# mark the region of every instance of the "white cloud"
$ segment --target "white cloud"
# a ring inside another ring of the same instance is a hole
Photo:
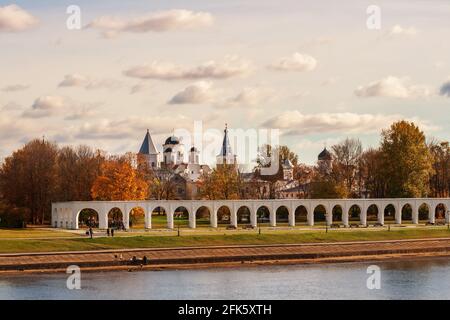
[[[187,10],[169,10],[167,11],[163,11],[151,13],[141,17],[126,19],[108,16],[104,16],[97,18],[87,25],[88,28],[94,28],[102,30],[104,38],[112,38],[123,32],[137,33],[156,32],[161,32],[173,30],[183,30],[209,26],[213,24],[214,18],[209,12],[195,12]]]
[[[342,133],[348,134],[357,133],[370,133],[379,132],[381,129],[386,128],[392,123],[405,118],[400,115],[368,114],[344,113],[328,113],[304,114],[296,110],[285,112],[268,120],[263,125],[264,127],[277,128],[283,131],[285,135],[296,135]],[[413,121],[417,124],[422,126],[423,129],[432,130],[437,128],[417,118],[407,119]]]
[[[204,81],[200,81],[191,85],[190,85],[174,96],[172,98],[169,102],[169,104],[200,104],[212,101],[215,95],[213,91],[211,82]]]
[[[64,79],[57,85],[60,87],[80,87],[89,90],[99,89],[104,88],[112,89],[116,88],[120,86],[119,82],[114,80],[108,79],[96,79],[86,76],[79,74],[75,73],[73,74],[69,74],[65,75]]]
[[[186,117],[181,115],[173,115],[171,116],[134,117],[130,117],[123,119],[115,120],[105,119],[93,122],[86,122],[77,128],[70,129],[74,133],[74,137],[78,139],[92,140],[103,139],[117,139],[130,138],[139,140],[147,128],[150,128],[153,135],[172,132],[174,123],[177,123],[177,129],[186,128],[190,128],[192,125],[192,121]]]
[[[131,67],[123,72],[124,75],[131,77],[143,79],[175,80],[186,79],[200,79],[205,78],[224,79],[245,74],[249,72],[251,68],[250,62],[243,60],[236,56],[226,56],[224,60],[219,62],[212,60],[195,67],[187,68],[170,63],[155,61],[149,64]]]
[[[269,88],[255,87],[246,87],[236,95],[225,100],[224,102],[218,103],[218,107],[231,107],[242,106],[249,107],[258,106],[259,104],[266,103],[274,98],[275,94],[273,90]]]
[[[426,97],[431,95],[431,91],[428,87],[421,85],[409,85],[409,78],[400,78],[392,76],[388,76],[380,80],[372,82],[367,85],[359,86],[355,91],[355,95],[361,97],[384,97],[405,98],[403,99],[411,98],[415,98]]]
[[[299,71],[297,72],[311,71],[315,69],[317,65],[317,60],[312,56],[295,52],[290,56],[282,58],[270,65],[269,68],[274,70],[283,71]]]
[[[35,17],[15,4],[11,4],[0,8],[0,32],[17,32],[24,31],[33,27],[37,25],[38,21]]]
[[[415,36],[418,32],[416,28],[412,27],[403,27],[397,24],[390,28],[387,34],[389,37],[402,36],[406,36],[410,37]]]
[[[6,92],[11,92],[22,91],[27,89],[31,86],[27,85],[19,84],[15,84],[13,85],[9,85],[2,88],[1,91]]]
[[[42,118],[60,115],[65,115],[65,120],[77,120],[90,117],[96,114],[94,109],[99,105],[98,103],[92,104],[83,104],[61,96],[41,96],[35,100],[31,107],[23,112],[22,115],[25,118]]]

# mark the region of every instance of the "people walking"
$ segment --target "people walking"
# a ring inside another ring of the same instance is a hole
[[[91,226],[89,229],[89,233],[91,240],[93,237],[93,230]]]
[[[114,237],[114,228],[111,228],[111,237]]]

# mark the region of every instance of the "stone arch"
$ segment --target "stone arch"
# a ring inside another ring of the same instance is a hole
[[[251,211],[249,207],[244,205],[239,207],[236,213],[237,224],[249,225],[251,221]]]
[[[402,224],[407,223],[412,223],[413,219],[413,214],[414,214],[413,210],[413,206],[409,203],[406,203],[402,206],[401,211],[401,218]]]
[[[173,214],[174,222],[178,227],[184,227],[188,225],[189,223],[189,210],[184,206],[179,206],[174,210]]]
[[[383,213],[384,215],[384,220],[385,224],[394,224],[396,221],[396,209],[395,207],[391,202],[384,207]]]
[[[269,208],[265,205],[261,205],[263,206],[259,206],[256,212],[256,214],[257,220],[259,224],[269,223],[270,221],[270,212]]]
[[[326,206],[322,204],[319,204],[314,208],[313,212],[313,216],[314,224],[317,224],[317,222],[322,223],[326,223],[326,215],[327,213]]]
[[[379,213],[380,213],[378,205],[373,203],[368,206],[367,209],[366,214],[367,212],[367,222],[379,222]]]
[[[161,228],[165,228],[168,224],[167,220],[167,216],[169,212],[165,206],[157,205],[157,206],[153,208],[149,214],[150,214],[152,222],[152,228],[157,228],[155,229]]]
[[[289,221],[289,209],[286,207],[288,206],[281,205],[276,209],[275,214],[276,223],[288,223]]]
[[[231,220],[232,211],[231,210],[227,205],[221,205],[217,210],[217,220],[218,224],[226,225],[230,225],[232,221]]]
[[[299,205],[295,210],[294,214],[295,218],[296,225],[298,224],[296,223],[304,224],[306,225],[308,221],[308,212],[307,208],[303,205]]]
[[[212,222],[211,215],[212,217],[212,211],[209,207],[205,206],[200,206],[195,212],[196,226],[199,227],[206,226],[210,226]]]
[[[129,227],[132,228],[143,228],[145,224],[145,209],[141,206],[134,206],[129,212]]]
[[[418,208],[418,220],[426,223],[430,221],[430,216],[431,208],[429,204],[425,202],[421,204],[420,204]]]
[[[109,210],[107,215],[108,221],[108,227],[119,229],[123,229],[124,227],[124,223],[123,225],[124,219],[124,214],[121,209],[117,207],[114,207]]]
[[[348,210],[349,223],[356,223],[356,222],[360,223],[361,221],[361,217],[362,211],[361,207],[357,204],[352,204]]]
[[[333,206],[331,211],[332,217],[332,219],[333,223],[338,222],[336,223],[343,222],[343,209],[341,205],[339,204],[337,204]]]
[[[96,210],[92,208],[84,208],[80,210],[79,210],[76,216],[76,229],[80,228],[87,228],[91,227],[94,228],[98,228],[99,226],[100,216],[97,210]],[[60,216],[58,219],[61,220]]]
[[[434,210],[435,223],[440,223],[440,224],[444,223],[445,225],[446,216],[447,212],[447,208],[445,204],[443,203],[437,203]]]

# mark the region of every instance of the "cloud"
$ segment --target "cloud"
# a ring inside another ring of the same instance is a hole
[[[163,11],[151,13],[141,17],[126,19],[108,16],[104,16],[97,18],[85,27],[90,28],[101,29],[105,38],[112,38],[123,32],[137,33],[156,32],[162,32],[174,30],[185,30],[209,26],[213,24],[214,18],[209,12],[195,12],[187,10],[170,10],[166,11]]]
[[[62,110],[65,106],[66,102],[64,98],[59,96],[43,96],[36,99],[30,109],[25,111],[23,114],[24,117],[29,118],[39,118],[51,116],[57,113]]]
[[[296,110],[285,112],[270,119],[263,123],[263,127],[273,128],[277,128],[284,131],[284,135],[298,135],[332,133],[343,133],[347,134],[358,133],[369,133],[378,132],[382,129],[387,127],[394,122],[405,118],[400,115],[368,114],[344,113],[328,113],[304,114]],[[434,130],[438,128],[416,118],[408,119],[420,125],[423,129]]]
[[[214,93],[212,87],[212,83],[205,81],[200,81],[191,85],[190,85],[174,96],[172,98],[168,103],[171,104],[200,104],[212,101],[214,97]]]
[[[65,120],[77,120],[91,117],[95,115],[94,109],[99,105],[98,103],[94,104],[85,104],[73,101],[64,97],[58,96],[44,96],[37,98],[29,109],[25,110],[21,115],[25,118],[42,118],[60,115],[61,114],[65,114]]]
[[[84,88],[88,90],[101,89],[103,88],[112,89],[116,88],[120,86],[119,82],[114,80],[108,79],[94,79],[90,77],[75,73],[76,74],[69,74],[65,75],[64,79],[58,84],[58,87],[79,87]]]
[[[11,92],[22,91],[27,89],[31,86],[27,85],[19,84],[15,84],[13,85],[9,85],[2,88],[1,91],[6,92]]]
[[[441,86],[439,91],[440,95],[450,97],[450,80],[446,82]]]
[[[176,123],[179,129],[184,128],[186,129],[192,127],[192,121],[186,117],[181,115],[173,115],[169,116],[136,117],[127,117],[129,118],[115,120],[105,119],[93,122],[86,122],[77,128],[73,128],[74,137],[78,139],[92,140],[103,139],[107,140],[112,139],[122,139],[126,138],[139,139],[141,135],[147,128],[151,128],[153,135],[172,132],[174,123]]]
[[[411,37],[416,35],[418,32],[418,30],[416,28],[412,27],[408,27],[406,28],[401,26],[397,24],[390,28],[387,34],[388,37],[405,36]]]
[[[144,65],[131,67],[127,70],[123,71],[124,75],[135,78],[146,79],[171,80],[194,79],[203,79],[207,78],[220,79],[224,79],[245,74],[249,72],[251,68],[250,62],[243,60],[236,56],[226,56],[224,60],[219,62],[212,60],[195,67],[188,68],[165,62],[153,61],[152,63]]]
[[[281,71],[295,71],[300,72],[311,71],[315,69],[317,65],[317,60],[314,58],[312,56],[295,52],[290,56],[282,58],[270,65],[269,68],[274,70]]]
[[[389,76],[380,80],[372,82],[367,85],[359,86],[354,92],[356,96],[361,97],[390,97],[407,99],[410,98],[415,98],[426,97],[431,95],[431,91],[428,87],[424,86],[412,85],[408,84],[409,80],[408,78],[398,78],[393,76]]]
[[[134,94],[142,92],[148,89],[148,86],[142,83],[141,83],[131,86],[130,90],[130,94]]]
[[[19,32],[27,30],[37,25],[38,21],[35,17],[15,4],[11,4],[0,8],[0,32]]]
[[[234,96],[231,97],[222,102],[218,103],[218,107],[233,107],[242,106],[251,107],[256,106],[262,103],[265,103],[273,99],[275,94],[273,90],[269,88],[253,87],[247,87]]]

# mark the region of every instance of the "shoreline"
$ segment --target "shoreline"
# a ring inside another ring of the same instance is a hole
[[[360,262],[381,261],[391,261],[432,258],[450,257],[450,238],[435,238],[432,239],[396,240],[298,244],[288,245],[256,245],[201,247],[105,250],[85,252],[36,253],[4,254],[0,255],[0,276],[14,274],[64,273],[69,265],[78,265],[83,272],[124,271],[138,271],[142,270],[153,271],[189,269],[252,267],[267,265],[297,265]],[[133,256],[140,260],[144,255],[149,259],[147,265],[140,261],[136,263],[130,262]]]

